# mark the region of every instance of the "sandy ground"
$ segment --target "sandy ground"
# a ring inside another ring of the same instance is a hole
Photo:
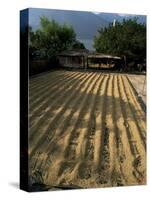
[[[68,187],[68,186],[85,188],[94,187],[101,187],[146,184],[146,124],[145,113],[142,108],[135,93],[133,88],[126,75],[120,74],[90,72],[56,71],[32,78],[30,81],[29,98],[30,105],[29,110],[30,129],[29,138],[29,160],[30,182],[44,184],[50,187],[53,186]]]
[[[127,75],[133,86],[136,90],[139,96],[139,98],[140,96],[146,105],[146,84],[147,80],[146,79],[146,75]]]

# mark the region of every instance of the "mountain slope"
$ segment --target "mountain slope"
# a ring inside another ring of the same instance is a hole
[[[104,27],[108,25],[109,23],[108,21],[98,16],[91,12],[73,11],[56,10],[42,9],[35,9],[31,8],[29,14],[30,12],[29,19],[29,23],[31,27],[32,25],[33,30],[34,30],[40,27],[40,18],[41,16],[45,16],[49,19],[53,19],[60,23],[60,24],[67,23],[73,26],[74,29],[77,35],[77,38],[84,39],[92,39],[96,32],[98,28]]]
[[[146,16],[144,15],[140,15],[128,14],[124,14],[110,13],[100,13],[96,15],[99,16],[102,20],[102,18],[107,20],[107,21],[111,23],[115,19],[120,22],[124,20],[122,19],[130,19],[137,18],[138,23],[146,23]]]

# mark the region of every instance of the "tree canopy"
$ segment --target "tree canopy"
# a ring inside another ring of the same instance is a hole
[[[52,57],[56,55],[58,53],[62,51],[72,47],[72,46],[76,41],[76,35],[72,27],[72,26],[65,24],[61,25],[57,23],[57,22],[53,20],[49,20],[45,17],[41,17],[41,28],[39,29],[34,32],[30,28],[30,45],[31,49],[34,49],[45,50],[47,57],[51,58]]]
[[[97,52],[112,54],[118,55],[121,56],[126,56],[128,60],[132,60],[136,62],[142,62],[146,57],[146,25],[137,23],[137,18],[133,19],[124,20],[121,22],[116,22],[115,26],[109,25],[109,26],[102,29],[98,30],[97,34],[94,38],[94,46]]]

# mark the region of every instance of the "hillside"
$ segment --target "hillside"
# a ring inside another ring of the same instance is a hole
[[[45,16],[49,19],[53,19],[60,23],[61,24],[66,23],[72,25],[77,35],[77,38],[84,39],[92,39],[95,34],[97,29],[103,27],[107,26],[109,23],[108,21],[95,14],[91,12],[72,11],[57,10],[41,9],[30,9],[29,22],[30,26],[32,26],[33,30],[34,30],[40,27],[40,18],[41,16]]]

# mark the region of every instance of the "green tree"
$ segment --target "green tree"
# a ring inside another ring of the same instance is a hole
[[[69,48],[71,48],[75,41],[76,35],[72,27],[66,24],[60,25],[55,21],[53,20],[49,20],[45,17],[41,17],[41,28],[37,30],[34,33],[31,29],[30,32],[30,48],[33,49],[45,50],[47,57],[50,58],[55,57],[57,54],[58,53]]]
[[[86,49],[83,43],[77,40],[76,40],[72,46],[73,49]]]
[[[126,56],[128,63],[134,61],[135,63],[142,62],[146,57],[146,25],[137,23],[137,19],[135,18],[136,19],[123,20],[123,22],[116,22],[115,26],[109,25],[108,27],[98,30],[97,34],[94,38],[94,46],[97,52],[112,54],[122,56]]]

